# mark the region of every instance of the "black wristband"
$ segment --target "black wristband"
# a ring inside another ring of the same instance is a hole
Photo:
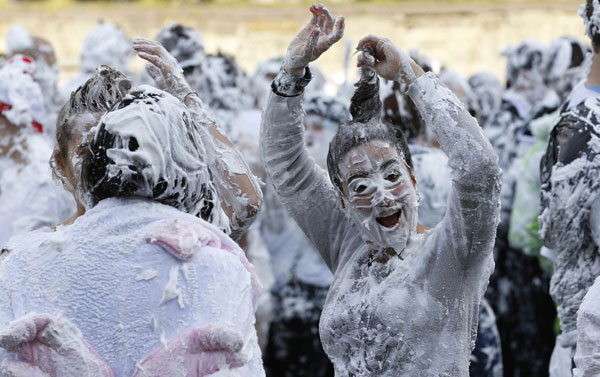
[[[274,93],[280,96],[287,97],[293,97],[301,95],[303,93],[304,89],[312,79],[312,75],[310,69],[306,67],[304,76],[298,77],[287,72],[281,67],[280,71],[273,81],[271,87]]]

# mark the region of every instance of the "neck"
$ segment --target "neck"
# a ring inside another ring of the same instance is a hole
[[[596,86],[600,85],[600,53],[595,52],[593,55],[591,69],[586,82],[586,86]]]
[[[74,223],[76,219],[85,214],[86,210],[85,208],[80,202],[76,197],[75,199],[77,207],[76,211],[72,216],[58,224],[53,227],[55,231],[57,227],[61,225],[70,225]]]

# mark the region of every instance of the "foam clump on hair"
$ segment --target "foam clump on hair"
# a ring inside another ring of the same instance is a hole
[[[84,41],[82,49],[80,67],[82,72],[93,72],[100,65],[107,65],[126,73],[129,72],[129,58],[133,55],[134,51],[130,40],[120,28],[112,24],[100,21],[98,25],[87,35]]]
[[[91,157],[83,163],[82,178],[93,203],[109,197],[140,197],[149,198],[211,221],[212,209],[219,208],[218,197],[212,183],[206,160],[206,151],[202,143],[199,127],[187,109],[178,99],[167,93],[149,86],[140,86],[126,95],[107,113],[101,119],[95,136],[90,146]]]
[[[579,16],[583,18],[586,29],[585,33],[589,38],[593,40],[595,35],[600,35],[600,0],[589,0],[585,3],[581,4],[578,10]]]
[[[132,85],[130,80],[121,72],[108,66],[102,65],[97,68],[95,74],[82,85],[72,92],[69,99],[61,109],[58,115],[56,126],[56,147],[50,162],[53,173],[57,179],[61,179],[60,170],[57,164],[57,159],[60,155],[63,159],[67,157],[69,143],[74,133],[82,133],[83,138],[87,140],[86,134],[89,130],[84,128],[83,122],[79,117],[84,116],[91,117],[95,114],[102,114],[106,112],[128,92]],[[67,182],[63,178],[62,182]]]
[[[15,125],[23,127],[30,127],[35,121],[43,126],[47,123],[47,116],[45,108],[43,95],[40,87],[33,78],[36,68],[35,62],[23,55],[15,55],[5,63],[0,70],[0,101],[3,105],[2,113],[9,121]]]
[[[92,113],[103,113],[107,111],[131,89],[131,80],[121,72],[106,65],[102,65],[96,68],[96,73],[82,85],[72,92],[69,99],[62,108],[59,113],[57,120],[57,131],[56,136],[59,147],[64,148],[70,137],[74,124],[74,118],[80,115]]]
[[[6,37],[6,50],[7,56],[13,55],[15,51],[21,51],[31,49],[35,47],[34,41],[28,31],[24,28],[18,25],[15,25],[8,30]]]
[[[204,46],[200,32],[175,22],[170,25],[159,32],[155,39],[162,44],[179,63],[182,68],[193,66],[199,66],[204,64],[206,59],[204,51]]]

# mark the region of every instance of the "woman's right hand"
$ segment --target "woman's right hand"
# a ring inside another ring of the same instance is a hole
[[[358,66],[369,66],[374,68],[378,75],[386,79],[400,82],[409,85],[418,77],[424,73],[423,69],[398,47],[392,43],[389,39],[373,35],[368,35],[359,41],[357,48],[361,53],[358,59]]]
[[[336,20],[328,9],[322,4],[318,5],[314,4],[309,8],[313,16],[310,22],[306,25],[292,41],[288,47],[284,63],[284,68],[287,72],[297,76],[302,76],[306,68],[310,62],[314,61],[322,54],[343,37],[345,24],[344,17],[340,17]]]

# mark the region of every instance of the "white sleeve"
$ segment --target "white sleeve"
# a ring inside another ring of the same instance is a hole
[[[577,367],[573,371],[575,377],[596,377],[600,375],[600,280],[597,279],[594,285],[590,288],[583,301],[578,312],[577,323],[577,349],[574,360]]]
[[[285,97],[271,92],[266,106],[263,112],[260,141],[262,158],[268,178],[273,183],[275,190],[281,201],[308,238],[312,241],[330,269],[334,272],[337,267],[341,246],[348,223],[339,203],[339,199],[325,171],[320,168],[308,154],[304,144],[304,128],[303,121],[304,113],[302,105],[303,96]]]
[[[426,73],[413,82],[410,87],[408,93],[420,112],[426,124],[434,133],[442,149],[448,157],[448,164],[451,170],[452,186],[446,213],[441,225],[434,230],[444,241],[444,253],[441,257],[452,258],[465,268],[479,265],[491,255],[495,239],[496,229],[499,218],[499,202],[501,178],[501,171],[498,165],[498,158],[489,142],[485,137],[477,122],[468,112],[458,98],[431,73]]]
[[[600,200],[595,200],[591,207],[590,216],[590,224],[591,234],[594,241],[596,245],[600,247]]]

